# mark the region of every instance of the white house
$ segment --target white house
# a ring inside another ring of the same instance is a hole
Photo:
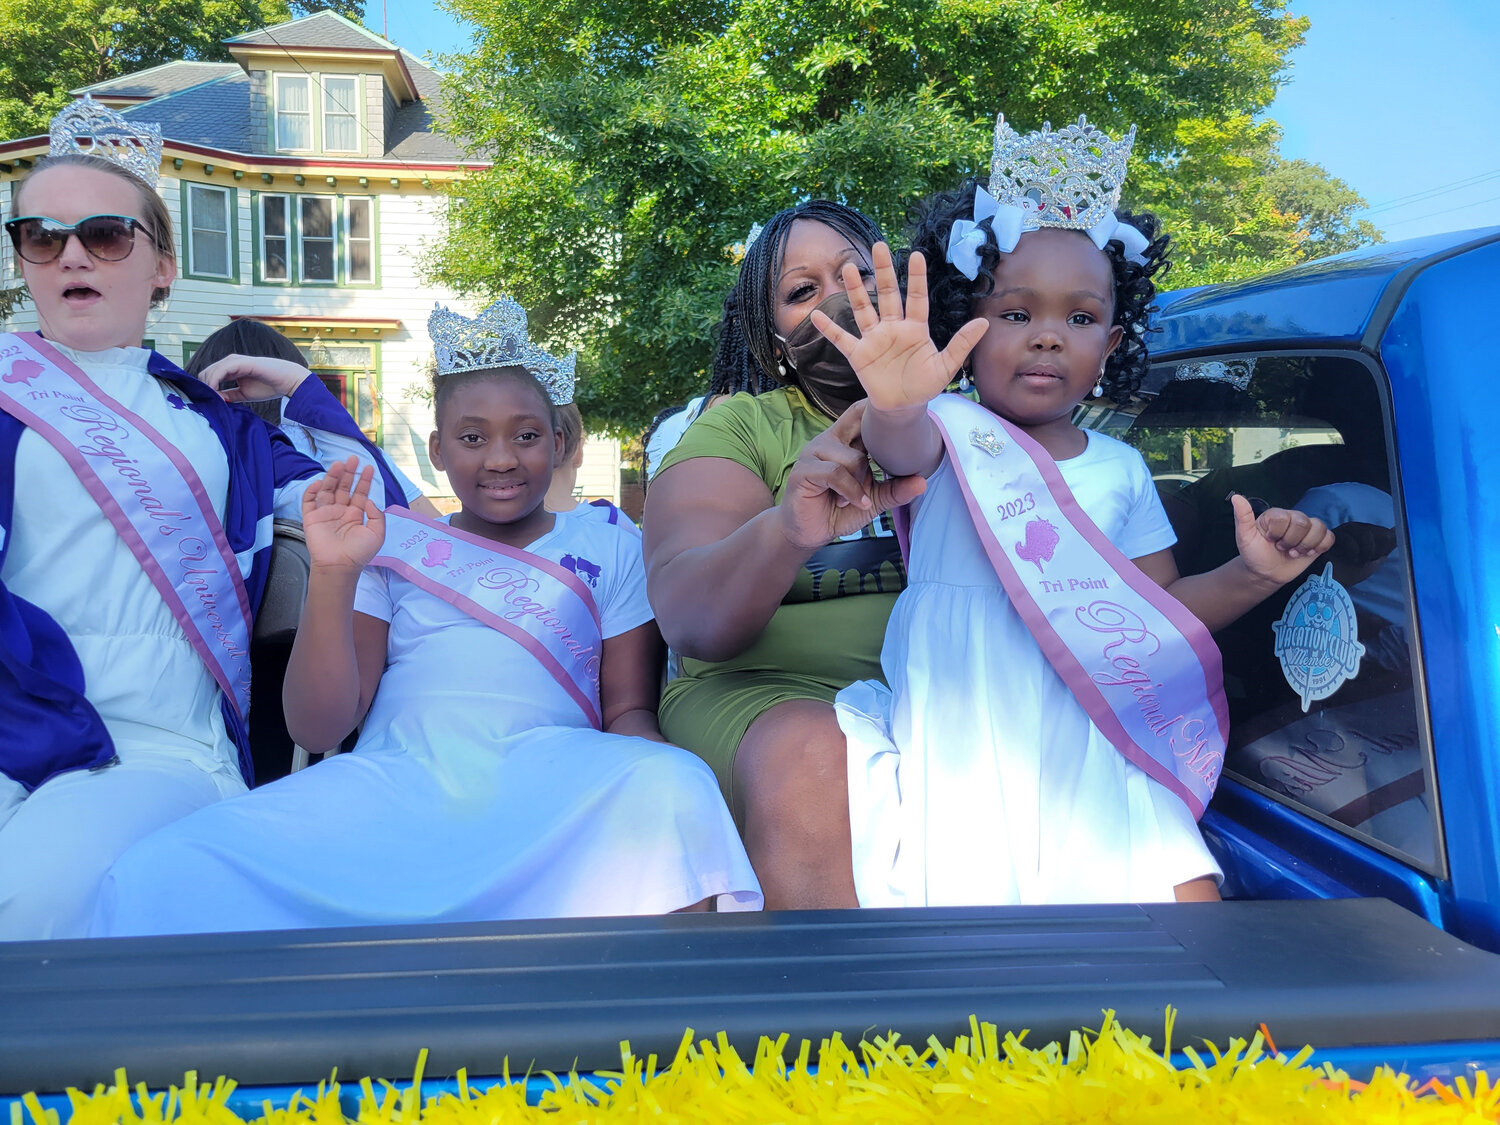
[[[225,40],[232,62],[177,61],[79,89],[134,120],[161,125],[164,138],[161,191],[177,227],[180,277],[165,308],[154,313],[147,329],[151,346],[182,363],[205,337],[235,317],[256,318],[280,330],[301,348],[310,366],[343,400],[364,430],[434,497],[449,491],[428,461],[425,444],[433,422],[425,393],[430,355],[425,323],[435,301],[472,312],[472,303],[420,279],[417,261],[439,233],[445,202],[441,187],[484,163],[466,159],[460,146],[434,128],[440,97],[439,76],[410,53],[335,13],[324,12]],[[46,136],[0,142],[0,203],[9,215],[12,184],[47,150]],[[13,331],[35,328],[35,315],[28,303],[5,326]],[[618,447],[589,449],[589,463],[618,461]],[[593,488],[586,494],[618,500],[618,471],[612,493]],[[15,284],[15,263],[5,254],[5,282]]]

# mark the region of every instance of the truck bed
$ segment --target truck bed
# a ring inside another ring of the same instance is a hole
[[[110,1080],[118,1067],[155,1088],[180,1081],[185,1071],[234,1077],[244,1086],[311,1085],[331,1074],[407,1079],[421,1047],[430,1049],[427,1075],[498,1075],[507,1056],[512,1071],[614,1069],[627,1038],[637,1054],[673,1055],[687,1026],[706,1036],[722,1030],[745,1053],[766,1032],[818,1039],[838,1030],[849,1040],[894,1029],[910,1042],[966,1034],[971,1013],[1042,1043],[1098,1023],[1101,1009],[1114,1008],[1125,1025],[1161,1041],[1165,1006],[1179,1009],[1173,1045],[1247,1037],[1264,1021],[1284,1050],[1308,1043],[1398,1065],[1410,1059],[1500,1060],[1500,956],[1477,950],[1382,899],[1120,906],[787,913],[444,925],[0,944],[0,1092],[53,1091]]]

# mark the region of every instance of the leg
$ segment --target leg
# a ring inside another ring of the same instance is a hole
[[[1216,880],[1210,876],[1205,876],[1177,885],[1174,889],[1176,900],[1182,902],[1194,901],[1198,902],[1221,901],[1221,896],[1218,889]]]
[[[812,700],[791,700],[770,708],[752,723],[740,744],[734,764],[735,810],[747,851],[764,891],[766,909],[856,908],[858,904],[853,881],[845,739],[831,704]]]
[[[98,772],[74,771],[47,781],[22,802],[0,829],[0,941],[85,936],[99,887],[108,868],[124,850],[153,831],[219,799],[234,786],[189,762],[164,756],[145,755]]]

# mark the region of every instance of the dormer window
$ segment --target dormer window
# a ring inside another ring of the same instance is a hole
[[[309,150],[313,148],[313,136],[310,94],[310,77],[305,75],[277,75],[275,80],[276,92],[276,136],[277,148],[283,150]]]
[[[360,76],[345,74],[302,74],[275,74],[274,79],[274,124],[275,146],[278,151],[301,152],[317,151],[356,154],[362,150],[359,106],[360,96]]]
[[[360,149],[358,132],[357,91],[358,79],[354,76],[325,75],[322,79],[323,87],[323,114],[324,150],[331,152],[356,152]]]

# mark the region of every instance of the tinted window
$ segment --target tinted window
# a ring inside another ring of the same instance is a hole
[[[1229,494],[1234,491],[1270,506],[1302,509],[1334,527],[1339,544],[1301,578],[1219,634],[1232,727],[1225,773],[1428,871],[1440,870],[1440,852],[1430,747],[1413,661],[1415,651],[1411,591],[1399,494],[1391,470],[1379,377],[1362,363],[1347,357],[1275,355],[1158,365],[1129,409],[1085,405],[1079,424],[1104,430],[1135,446],[1146,459],[1179,540],[1174,552],[1182,574],[1207,572],[1237,554]]]

